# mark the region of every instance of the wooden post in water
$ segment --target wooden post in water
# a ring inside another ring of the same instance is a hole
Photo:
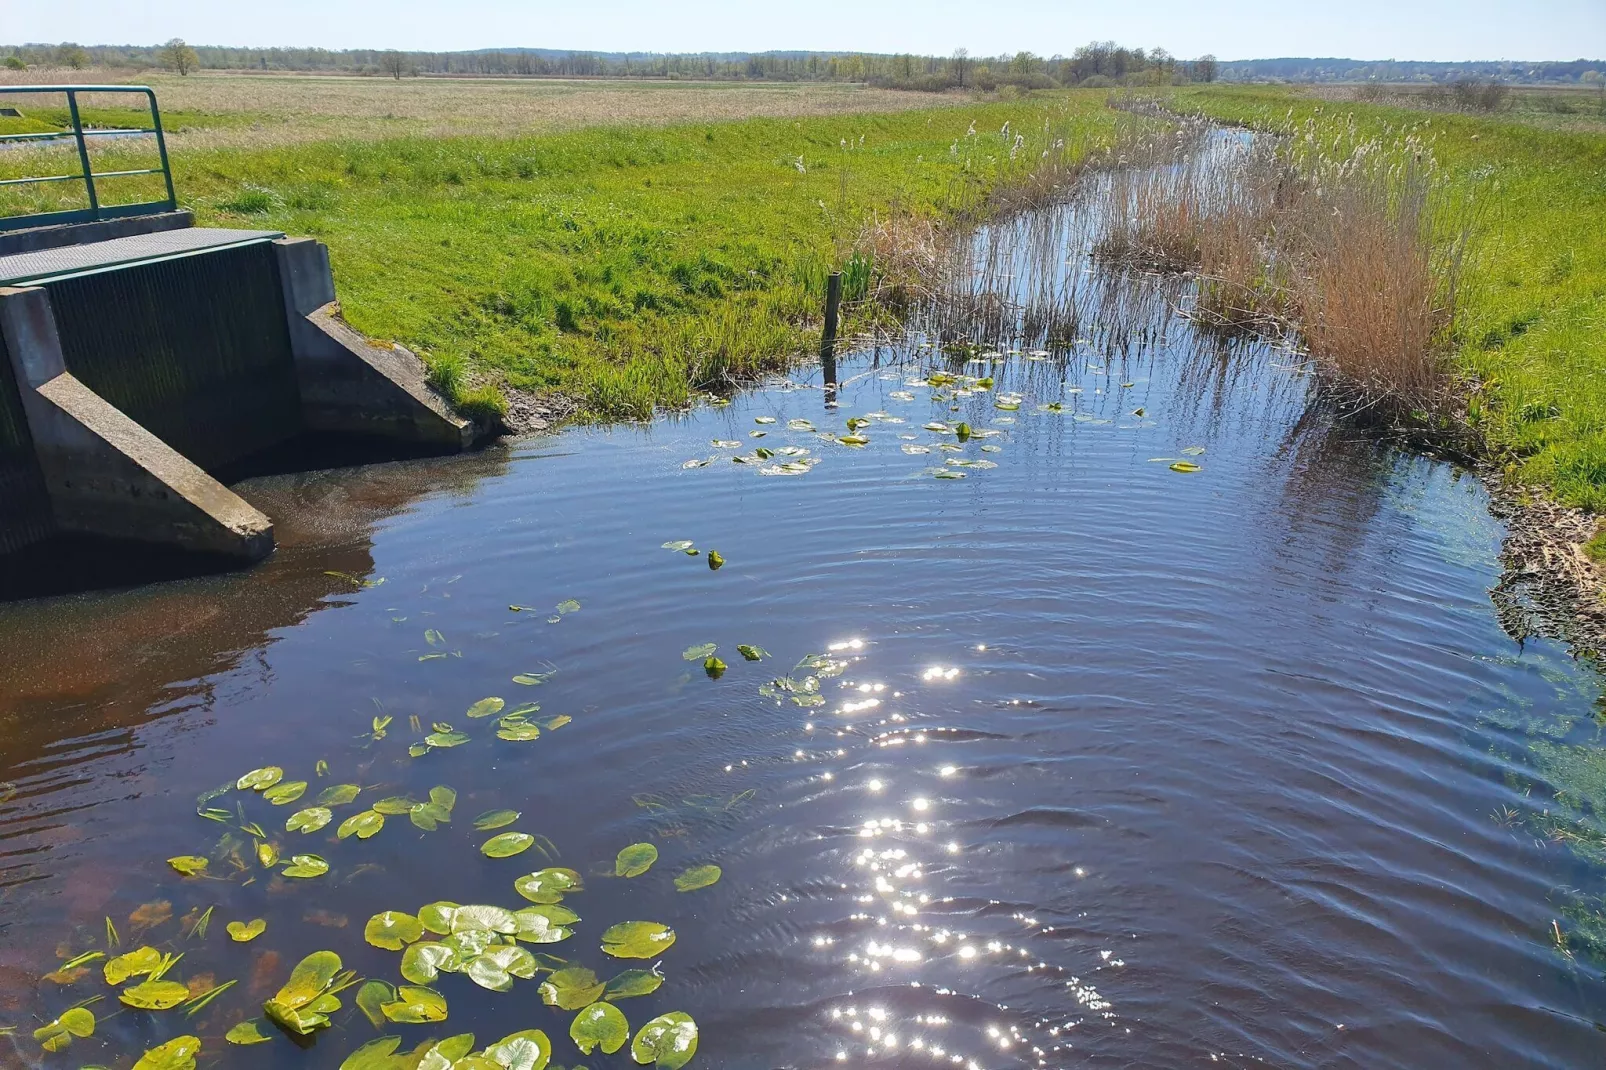
[[[841,298],[842,277],[839,271],[829,273],[827,289],[824,326],[821,350],[822,369],[827,406],[834,406],[836,399],[837,377],[835,350]]]

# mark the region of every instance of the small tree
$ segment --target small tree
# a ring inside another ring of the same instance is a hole
[[[13,55],[6,58],[4,65],[8,70],[23,71],[27,69],[27,65],[18,55]]]
[[[966,74],[969,63],[969,56],[968,49],[962,47],[954,50],[952,63],[957,85],[962,89],[966,84]]]
[[[76,70],[86,68],[89,64],[89,58],[87,52],[80,46],[75,43],[65,42],[58,47],[56,58],[60,64]]]
[[[163,47],[159,57],[162,65],[177,72],[183,77],[199,69],[200,63],[197,53],[180,38],[175,38],[168,41]]]
[[[1193,76],[1197,81],[1209,83],[1217,79],[1219,72],[1219,65],[1216,57],[1211,54],[1206,54],[1196,59],[1193,65]]]
[[[398,82],[406,71],[406,59],[403,53],[396,50],[389,50],[382,54],[381,67],[383,71],[390,74]]]

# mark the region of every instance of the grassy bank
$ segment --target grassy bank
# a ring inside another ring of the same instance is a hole
[[[1546,486],[1564,503],[1606,512],[1606,135],[1542,129],[1510,118],[1435,113],[1356,102],[1334,103],[1268,87],[1215,87],[1178,90],[1172,98],[1178,108],[1269,129],[1289,129],[1314,120],[1321,139],[1347,138],[1352,121],[1361,136],[1377,136],[1391,146],[1412,130],[1424,137],[1452,190],[1468,198],[1475,235],[1464,271],[1460,312],[1453,341],[1456,362],[1480,384],[1471,399],[1470,418],[1493,452],[1523,482]]]

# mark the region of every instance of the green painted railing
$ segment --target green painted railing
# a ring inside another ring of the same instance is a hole
[[[174,211],[177,203],[156,94],[150,87],[123,85],[66,85],[0,86],[0,103],[9,95],[34,94],[65,94],[71,121],[71,130],[0,135],[0,152],[8,145],[43,144],[71,140],[76,144],[79,167],[77,173],[0,179],[0,188],[64,182],[82,183],[88,198],[88,208],[0,217],[0,231],[69,223],[78,223]],[[143,94],[149,102],[151,127],[105,129],[84,127],[79,107],[79,94]],[[88,139],[108,137],[140,137],[154,135],[160,159],[160,167],[106,172],[93,171]],[[167,197],[163,200],[131,204],[102,205],[96,180],[162,174]]]

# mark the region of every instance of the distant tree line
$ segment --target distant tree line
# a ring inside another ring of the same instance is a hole
[[[400,77],[467,75],[471,76],[656,78],[743,81],[813,81],[858,82],[887,87],[938,90],[951,87],[994,89],[1006,84],[1035,89],[1080,85],[1159,84],[1215,80],[1221,67],[1213,56],[1181,61],[1162,49],[1123,48],[1110,41],[1079,47],[1072,55],[1043,57],[1027,51],[999,57],[970,56],[963,48],[950,55],[791,52],[674,54],[573,52],[542,49],[522,49],[440,52],[189,46],[177,39],[158,46],[83,46],[73,43],[0,46],[10,65],[79,68],[91,66],[132,69],[166,68],[186,73],[193,69],[334,72]]]

